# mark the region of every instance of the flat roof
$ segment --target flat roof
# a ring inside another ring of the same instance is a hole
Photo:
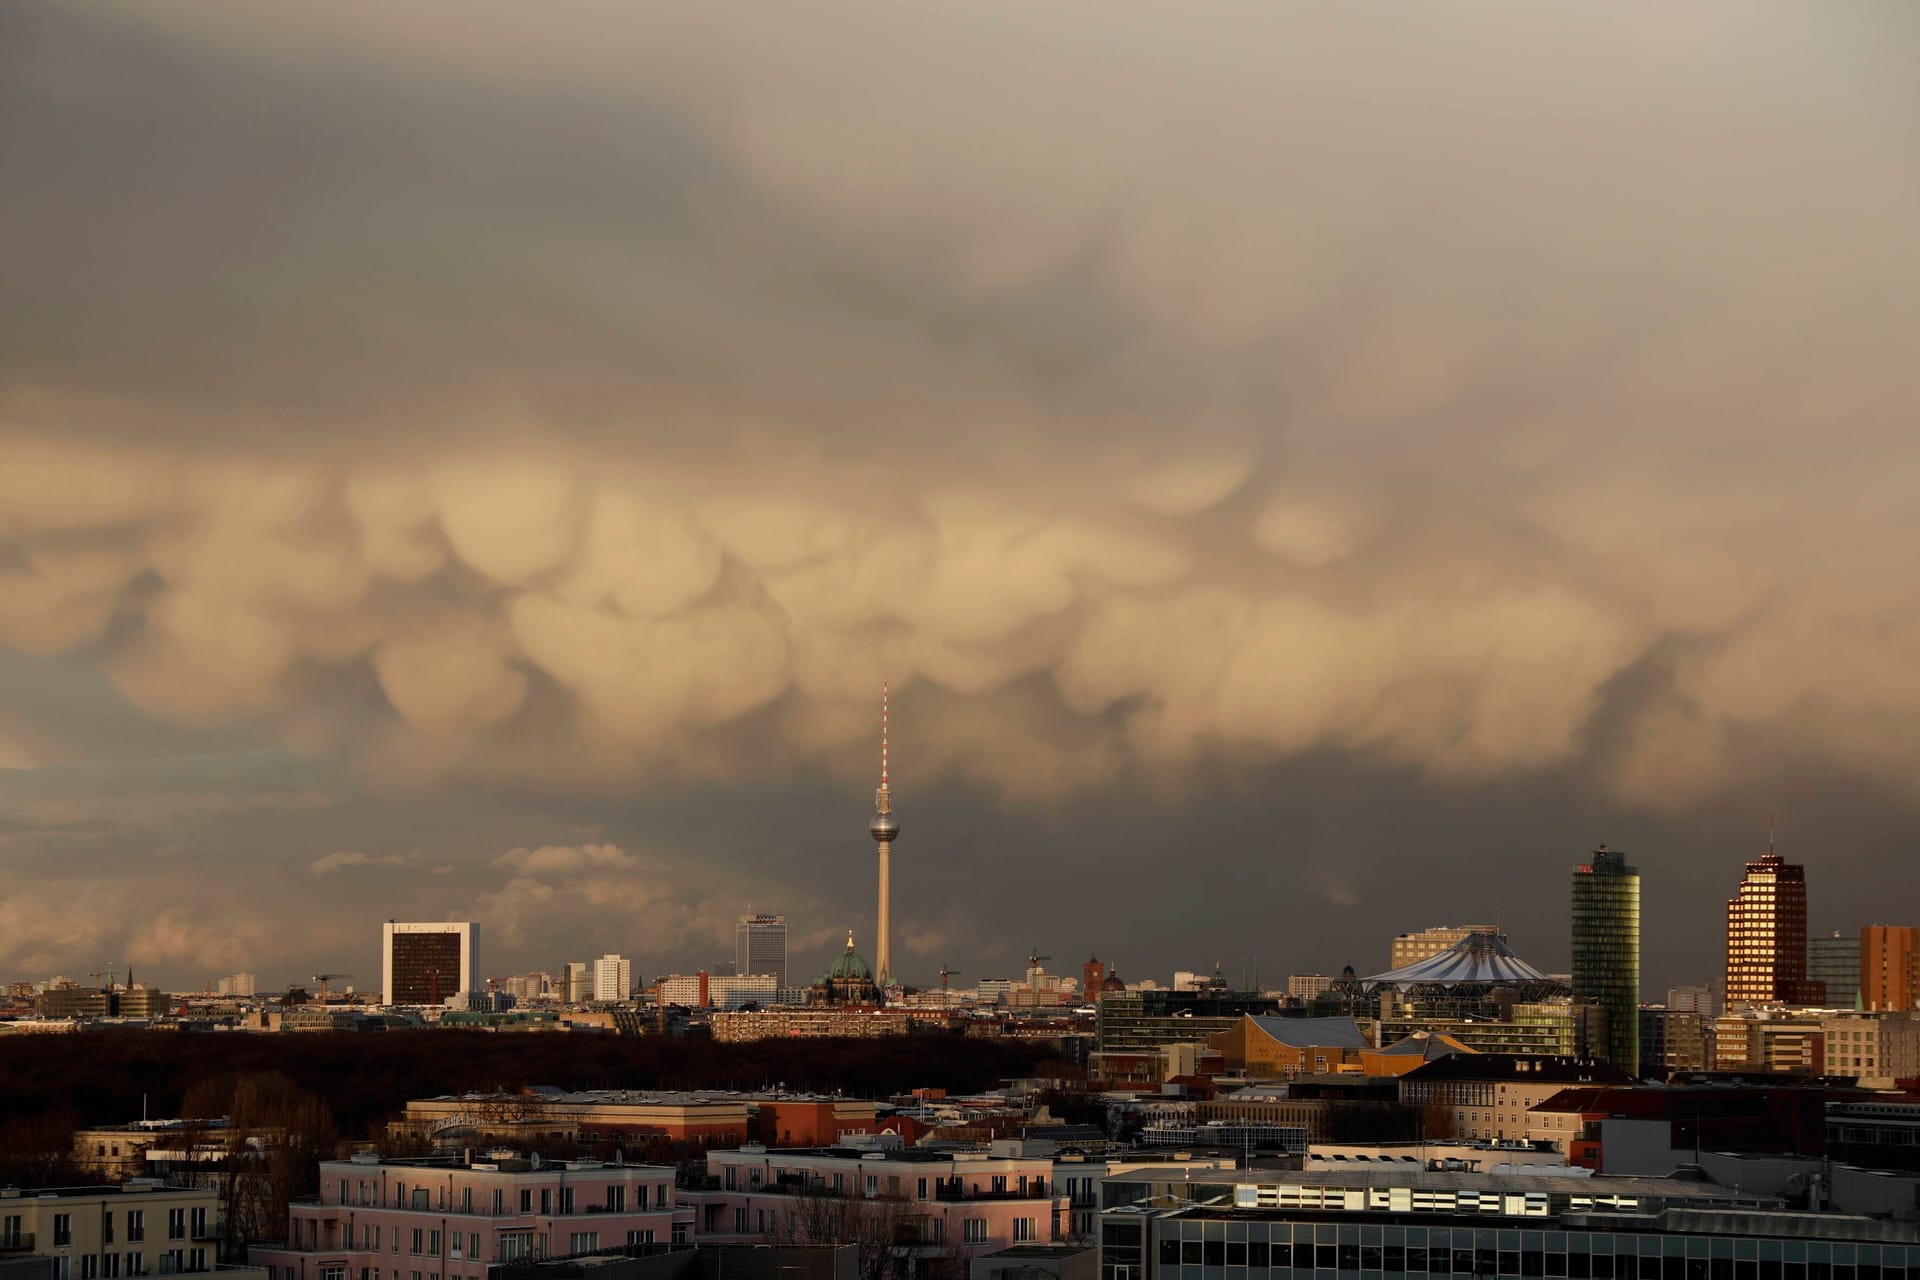
[[[1434,1191],[1523,1193],[1529,1191],[1585,1197],[1657,1197],[1668,1200],[1724,1201],[1738,1199],[1761,1205],[1779,1203],[1775,1198],[1743,1192],[1714,1183],[1662,1177],[1594,1176],[1586,1177],[1459,1170],[1434,1170],[1408,1165],[1358,1163],[1333,1169],[1273,1170],[1270,1176],[1250,1178],[1241,1170],[1220,1170],[1232,1176],[1202,1181],[1235,1185],[1336,1187],[1341,1188],[1409,1188]],[[1107,1182],[1146,1184],[1190,1180],[1190,1169],[1181,1166],[1149,1166],[1107,1175]]]

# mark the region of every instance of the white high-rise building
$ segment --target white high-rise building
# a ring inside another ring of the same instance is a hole
[[[475,922],[388,922],[383,927],[382,987],[384,1004],[393,1005],[441,1005],[451,998],[459,997],[463,1008],[466,995],[482,989],[477,958],[478,926]]]
[[[630,959],[610,953],[598,959],[595,965],[594,997],[595,1001],[624,1001],[630,998],[633,986],[632,964]]]
[[[787,974],[786,953],[787,929],[784,914],[748,914],[740,918],[736,927],[736,950],[734,974],[738,976],[771,975],[777,979],[775,987],[785,987]]]
[[[256,976],[250,972],[239,972],[232,975],[229,979],[231,994],[240,997],[252,997],[256,995]]]

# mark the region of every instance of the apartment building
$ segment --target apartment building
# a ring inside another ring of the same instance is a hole
[[[675,1207],[672,1169],[647,1165],[612,1165],[590,1160],[551,1163],[506,1152],[478,1158],[383,1159],[371,1154],[320,1164],[320,1194],[290,1206],[287,1240],[254,1245],[249,1260],[267,1269],[265,1280],[483,1280],[495,1267],[628,1245],[664,1244],[687,1239],[693,1215]]]
[[[220,1226],[217,1198],[213,1190],[168,1188],[151,1179],[136,1179],[125,1185],[37,1189],[0,1188],[0,1255],[36,1254],[52,1259],[54,1280],[98,1280],[210,1272],[216,1267]]]
[[[699,1239],[729,1241],[753,1240],[805,1244],[826,1233],[880,1229],[899,1244],[911,1274],[932,1259],[969,1259],[1017,1244],[1058,1241],[1071,1231],[1072,1199],[1053,1184],[1054,1161],[1046,1157],[999,1157],[980,1153],[941,1152],[877,1143],[859,1148],[776,1149],[757,1145],[709,1153],[703,1185],[682,1194],[697,1208]]]

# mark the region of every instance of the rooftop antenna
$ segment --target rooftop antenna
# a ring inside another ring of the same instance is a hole
[[[1775,856],[1775,840],[1776,824],[1774,814],[1770,812],[1769,819],[1768,848],[1767,852],[1769,857]]]

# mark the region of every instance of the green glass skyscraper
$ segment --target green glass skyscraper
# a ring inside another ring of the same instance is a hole
[[[1623,855],[1602,845],[1594,852],[1591,862],[1575,867],[1572,879],[1572,990],[1575,997],[1598,1002],[1606,1012],[1606,1054],[1609,1062],[1629,1072],[1639,1072],[1640,934],[1640,880],[1637,868],[1626,865]]]

